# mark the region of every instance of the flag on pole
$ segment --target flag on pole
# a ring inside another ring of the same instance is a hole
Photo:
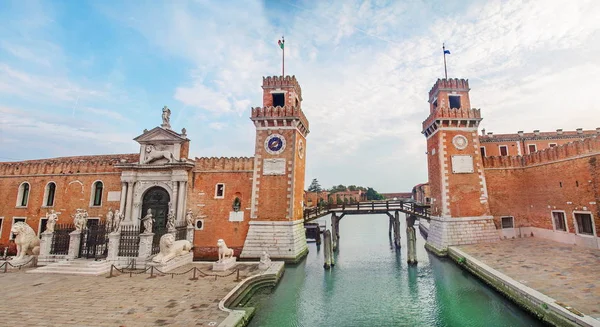
[[[444,54],[450,54],[450,51],[448,50],[444,50]]]
[[[280,40],[279,39],[278,44],[283,51],[284,48],[284,43],[285,41]]]

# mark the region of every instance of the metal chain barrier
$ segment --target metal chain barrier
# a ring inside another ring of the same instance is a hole
[[[126,267],[119,269],[115,265],[111,265],[110,274],[105,278],[109,278],[118,277],[114,275],[114,271],[124,274],[128,274],[131,278],[133,274],[138,275],[150,272],[150,276],[147,278],[156,278],[158,274],[163,276],[167,275],[171,275],[171,277],[184,275],[189,274],[191,271],[193,275],[189,280],[198,280],[198,277],[215,277],[215,280],[220,277],[222,278],[232,276],[235,272],[236,276],[236,281],[240,281],[240,272],[239,268],[234,270],[228,274],[224,275],[214,274],[204,272],[197,267],[193,267],[186,271],[177,273],[172,273],[164,272],[153,266],[151,266],[139,271],[130,270],[126,271],[131,264]]]
[[[36,267],[37,265],[37,257],[33,256],[26,262],[22,264],[18,265],[13,265],[11,262],[7,261],[6,261],[0,265],[0,270],[4,271],[3,272],[3,273],[7,273],[8,267],[9,265],[14,268],[18,268],[19,270],[23,267],[27,265],[33,261],[33,265],[31,266]]]

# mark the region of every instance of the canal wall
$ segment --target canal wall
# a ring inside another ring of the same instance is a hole
[[[254,315],[255,309],[251,307],[231,309],[247,302],[258,290],[264,287],[273,287],[278,283],[284,273],[285,267],[284,262],[277,261],[273,261],[270,267],[264,271],[256,275],[251,276],[243,280],[220,301],[219,305],[219,309],[229,313],[228,317],[217,327],[241,327],[246,326]]]
[[[595,319],[591,316],[585,315],[580,316],[557,304],[556,300],[518,282],[506,275],[496,270],[464,252],[454,247],[448,247],[448,256],[460,266],[473,274],[490,286],[517,304],[533,314],[541,320],[553,326],[600,326],[600,321]]]

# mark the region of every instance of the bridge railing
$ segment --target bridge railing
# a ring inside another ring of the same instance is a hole
[[[340,212],[364,212],[366,213],[374,211],[387,211],[396,210],[415,215],[421,218],[430,219],[429,206],[411,201],[395,200],[388,200],[386,201],[378,201],[358,202],[354,204],[329,204],[304,209],[304,220],[309,221],[328,214],[333,211]]]

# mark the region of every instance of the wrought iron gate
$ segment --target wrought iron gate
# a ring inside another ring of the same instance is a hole
[[[50,254],[57,255],[67,255],[68,253],[70,238],[70,232],[75,230],[74,224],[57,224],[55,228],[52,236],[52,240]]]
[[[79,256],[81,258],[90,258],[99,259],[106,258],[108,253],[108,236],[109,232],[107,226],[103,223],[100,224],[88,225],[86,229],[82,232],[81,237]]]

